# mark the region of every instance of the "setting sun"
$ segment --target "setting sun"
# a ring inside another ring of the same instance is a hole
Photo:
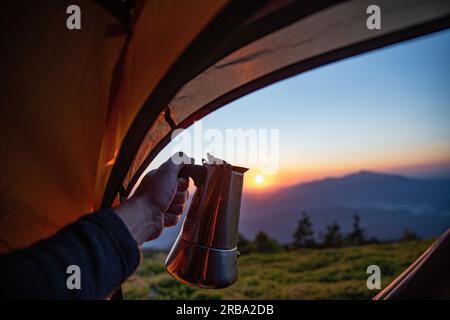
[[[261,168],[251,168],[245,177],[244,182],[244,190],[247,192],[252,192],[263,191],[267,192],[273,190],[273,186],[275,181],[275,175],[267,175],[261,174]]]
[[[257,184],[261,184],[263,183],[265,179],[263,175],[259,174],[255,176],[255,181]]]

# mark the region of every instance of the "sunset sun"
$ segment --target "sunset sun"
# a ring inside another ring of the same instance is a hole
[[[255,176],[255,183],[257,184],[261,184],[263,183],[265,179],[263,175],[259,174]]]

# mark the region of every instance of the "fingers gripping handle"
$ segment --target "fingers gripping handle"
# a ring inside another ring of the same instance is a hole
[[[202,186],[205,180],[206,176],[206,169],[204,166],[191,164],[187,164],[182,168],[178,176],[180,177],[187,178],[192,178],[196,187],[198,187]]]

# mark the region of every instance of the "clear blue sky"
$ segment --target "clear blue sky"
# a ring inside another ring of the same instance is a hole
[[[203,128],[214,128],[224,131],[228,128],[274,128],[280,130],[280,153],[281,175],[298,181],[342,174],[359,169],[400,172],[411,175],[436,175],[450,172],[450,31],[447,30],[334,63],[296,76],[262,89],[233,102],[203,119]],[[152,168],[168,156],[171,150],[171,144],[159,155]]]

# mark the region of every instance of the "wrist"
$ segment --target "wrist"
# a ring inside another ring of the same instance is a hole
[[[136,195],[124,202],[116,208],[114,210],[122,220],[129,230],[132,235],[139,245],[140,245],[150,238],[154,237],[155,228],[152,217],[156,215],[155,209],[149,198],[141,195]]]

